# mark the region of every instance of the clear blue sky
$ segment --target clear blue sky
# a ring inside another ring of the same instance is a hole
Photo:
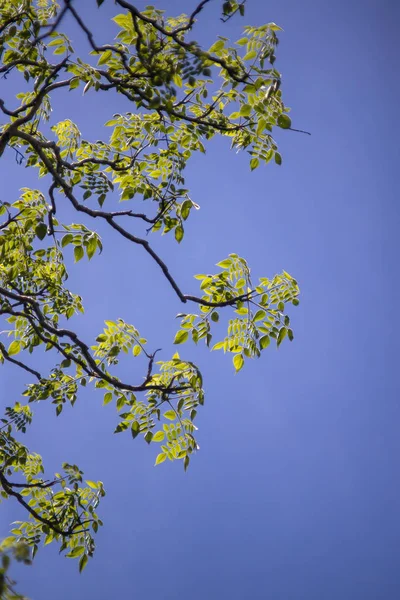
[[[39,551],[34,567],[18,569],[19,588],[34,600],[124,598],[214,600],[395,600],[400,598],[399,435],[399,296],[398,241],[399,213],[395,170],[399,164],[398,98],[399,6],[394,0],[280,1],[248,0],[245,19],[221,25],[215,6],[203,10],[195,39],[208,41],[217,33],[236,38],[241,25],[275,21],[283,27],[276,66],[283,74],[285,100],[292,109],[293,126],[311,131],[312,137],[281,131],[276,134],[285,161],[281,168],[270,165],[251,174],[245,156],[230,153],[227,144],[213,144],[206,156],[194,158],[186,176],[193,198],[202,207],[192,218],[182,247],[164,238],[154,242],[187,293],[198,291],[192,274],[212,271],[214,264],[233,251],[245,256],[256,276],[287,270],[299,280],[302,293],[300,307],[291,311],[296,341],[270,350],[235,377],[230,358],[186,345],[184,354],[201,364],[208,397],[199,417],[200,450],[186,475],[180,465],[168,463],[153,469],[155,449],[127,435],[112,436],[117,417],[112,405],[102,408],[101,394],[85,392],[75,407],[56,419],[52,405],[44,403],[35,409],[37,416],[26,438],[31,448],[42,454],[51,474],[64,459],[79,464],[89,479],[102,479],[108,492],[101,509],[105,525],[98,535],[96,557],[79,577],[76,562],[60,558],[51,546]],[[149,258],[117,237],[106,234],[104,255],[71,271],[70,287],[83,295],[87,315],[77,325],[88,338],[102,330],[102,320],[121,317],[136,325],[153,347],[164,346],[163,358],[170,356],[179,302]],[[58,99],[57,118],[73,117],[87,138],[98,139],[101,125],[116,109],[114,95],[100,103],[94,95],[90,111],[79,93]],[[18,399],[22,381],[18,370],[1,368],[1,403],[6,406]],[[9,178],[2,191],[2,199],[11,200],[25,178],[37,186],[29,172],[15,166],[12,154],[8,155]],[[92,18],[91,27],[106,34],[114,4],[108,0]],[[196,1],[165,0],[159,4],[173,14],[191,10]],[[11,499],[1,507],[1,534],[18,512]]]

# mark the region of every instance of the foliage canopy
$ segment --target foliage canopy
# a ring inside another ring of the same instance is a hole
[[[66,403],[75,404],[82,385],[101,389],[104,404],[115,402],[120,417],[116,430],[160,445],[156,465],[168,460],[182,460],[185,470],[197,448],[194,420],[204,398],[202,375],[196,365],[177,354],[162,361],[135,326],[120,319],[107,322],[95,341],[82,340],[69,325],[75,315],[84,311],[81,297],[66,287],[67,271],[65,261],[96,260],[103,243],[98,233],[83,224],[59,222],[56,206],[65,201],[79,214],[106,222],[108,226],[155,261],[181,303],[196,310],[179,313],[180,325],[173,342],[179,346],[190,339],[231,354],[235,371],[241,370],[246,360],[258,356],[274,341],[279,346],[285,338],[294,339],[285,305],[298,305],[298,283],[287,273],[254,279],[245,260],[234,253],[217,264],[217,273],[195,275],[200,288],[198,295],[185,294],[160,256],[154,251],[145,233],[173,235],[179,244],[185,236],[185,224],[199,206],[190,198],[183,172],[193,153],[204,152],[207,141],[216,136],[228,137],[232,148],[249,152],[251,170],[272,160],[279,165],[283,162],[272,134],[274,127],[292,128],[282,97],[280,75],[274,66],[278,27],[275,23],[244,28],[243,36],[233,44],[220,36],[208,50],[192,39],[197,19],[209,0],[201,1],[191,15],[172,18],[152,6],[141,12],[126,0],[114,0],[119,12],[113,19],[117,32],[112,43],[100,45],[72,0],[2,0],[0,23],[0,78],[23,78],[15,107],[1,98],[0,155],[13,152],[18,162],[39,172],[40,189],[22,188],[19,199],[0,202],[0,313],[5,323],[0,335],[0,362],[13,364],[31,378],[23,394],[27,402],[18,402],[5,410],[0,436],[0,486],[3,499],[13,498],[29,512],[27,520],[15,523],[9,537],[3,541],[2,594],[15,597],[6,573],[11,553],[24,562],[34,556],[40,544],[57,543],[66,556],[78,559],[81,571],[94,551],[94,535],[102,524],[96,510],[104,492],[103,483],[85,480],[78,466],[65,463],[52,479],[45,479],[42,459],[18,440],[32,419],[31,404],[49,399],[60,416]],[[122,94],[131,107],[128,113],[111,115],[102,140],[92,141],[82,139],[78,126],[69,119],[53,123],[51,119],[52,98],[61,93],[105,95]],[[115,374],[115,366],[126,353],[134,362],[140,355],[147,361],[143,376],[135,381],[123,381]],[[67,16],[87,43],[88,56],[78,56],[63,29]],[[55,357],[51,373],[42,373],[33,362],[41,347]],[[222,21],[244,14],[245,4],[232,1],[222,3]],[[226,337],[213,341],[213,324],[228,313]],[[136,213],[138,200],[145,209]],[[136,233],[142,226],[144,238]]]

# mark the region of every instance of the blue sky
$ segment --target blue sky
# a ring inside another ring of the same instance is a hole
[[[398,326],[396,313],[399,301],[398,246],[399,211],[395,196],[395,170],[399,162],[397,108],[399,93],[397,27],[400,9],[394,1],[361,0],[329,2],[248,0],[245,19],[221,25],[215,6],[203,10],[195,37],[208,43],[217,33],[237,39],[241,25],[274,21],[283,27],[276,66],[284,75],[283,90],[295,127],[313,132],[311,137],[281,130],[276,134],[284,161],[281,168],[271,165],[250,173],[246,156],[229,153],[228,144],[213,143],[205,157],[194,157],[186,175],[192,198],[202,206],[192,217],[181,247],[166,238],[153,240],[187,294],[197,292],[194,273],[212,272],[214,264],[233,251],[247,258],[255,276],[267,276],[285,269],[298,279],[302,293],[300,306],[291,312],[295,341],[267,351],[236,376],[229,357],[187,345],[181,354],[200,363],[206,383],[207,397],[198,422],[200,449],[186,475],[180,465],[168,463],[153,469],[156,449],[126,435],[112,435],[118,417],[112,405],[103,408],[101,394],[85,391],[76,405],[56,420],[52,406],[45,403],[35,408],[36,417],[26,439],[32,449],[42,454],[50,474],[65,460],[78,463],[90,479],[102,479],[108,492],[101,509],[105,526],[98,535],[96,557],[79,577],[76,562],[60,558],[51,546],[40,551],[33,567],[16,570],[20,589],[34,600],[124,597],[175,600],[185,595],[194,600],[228,598],[232,600],[394,600],[400,597],[399,436]],[[135,324],[154,348],[163,345],[163,359],[171,356],[176,314],[182,307],[149,257],[104,230],[104,255],[71,271],[70,288],[82,294],[87,312],[77,325],[88,338],[99,334],[103,320],[121,317]],[[79,125],[84,137],[98,139],[101,125],[115,110],[115,96],[101,103],[94,97],[89,111],[79,94],[58,99],[56,118],[72,117]],[[12,200],[21,185],[37,185],[32,175],[16,166],[10,152],[2,198]],[[1,402],[7,406],[19,397],[22,376],[15,369],[1,368]],[[90,25],[105,35],[114,5],[107,0]],[[2,506],[0,533],[6,535],[9,522],[17,517],[18,510],[11,500]],[[196,3],[171,0],[158,4],[174,14],[189,10]]]

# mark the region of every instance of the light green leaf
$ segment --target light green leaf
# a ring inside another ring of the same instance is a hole
[[[91,488],[94,489],[98,489],[98,484],[95,482],[90,480],[86,480],[86,484]]]
[[[139,345],[135,345],[132,350],[134,356],[136,357],[140,355],[142,351],[142,349]]]
[[[165,453],[159,453],[157,457],[155,462],[155,466],[156,466],[164,462],[165,461],[167,457]]]
[[[244,358],[242,354],[236,354],[233,358],[233,363],[236,370],[236,372],[240,371],[242,368],[244,364]]]
[[[10,345],[7,352],[11,356],[18,354],[20,352],[22,345],[21,341],[17,340],[14,340]]]
[[[71,233],[67,233],[69,234],[64,235],[61,241],[61,246],[64,247],[68,244],[72,242],[73,238],[73,236]]]
[[[241,106],[240,111],[240,115],[244,117],[249,117],[252,111],[252,107],[249,104],[245,104]]]
[[[84,552],[84,547],[82,546],[77,546],[69,552],[66,556],[66,557],[71,558],[75,558],[82,555]]]
[[[272,22],[268,24],[268,28],[273,31],[283,31],[283,29],[275,23],[273,22]]]
[[[183,330],[179,330],[176,335],[173,343],[175,344],[179,344],[183,343],[187,340],[189,333],[190,332]]]
[[[226,342],[222,341],[217,343],[212,347],[212,350],[216,350],[220,349],[224,347],[224,343]]]
[[[182,87],[183,83],[181,78],[179,74],[175,73],[172,78],[175,85],[179,86],[177,87]]]
[[[252,158],[250,162],[250,166],[252,172],[254,170],[259,166],[259,162],[260,162],[258,158]]]
[[[176,414],[174,410],[169,410],[164,413],[164,417],[170,420],[175,420],[177,415]]]
[[[110,50],[105,50],[107,51],[103,52],[98,62],[98,64],[99,66],[105,64],[112,56],[112,51]]]
[[[230,268],[232,264],[232,260],[230,259],[226,259],[222,261],[221,261],[215,265],[217,266],[224,269],[228,269]]]
[[[221,51],[224,47],[225,42],[223,40],[219,40],[216,42],[210,47],[209,52],[212,53],[217,53]]]
[[[104,394],[103,404],[104,406],[108,404],[112,401],[113,396],[112,392],[108,392]]]
[[[46,44],[49,47],[56,46],[64,44],[64,38],[60,37],[59,37]]]
[[[132,424],[131,429],[131,433],[134,440],[139,434],[140,432],[140,425],[138,421],[134,421]]]
[[[96,251],[98,245],[98,241],[96,237],[92,236],[94,237],[91,237],[88,243],[86,248],[87,254],[89,260],[92,258]]]
[[[261,350],[262,349],[264,349],[268,347],[270,343],[270,339],[269,335],[264,335],[266,336],[261,337],[259,341]]]
[[[184,231],[181,225],[178,225],[175,229],[175,239],[176,239],[178,243],[180,243],[184,236]]]
[[[80,84],[81,82],[79,78],[78,77],[71,79],[69,86],[70,90],[76,89]]]
[[[83,571],[87,564],[88,560],[88,556],[86,554],[84,555],[83,555],[79,562],[79,572],[81,573]]]
[[[257,311],[253,318],[254,321],[257,321],[265,319],[266,313],[265,311],[260,309],[260,310]]]
[[[279,347],[282,342],[286,336],[288,331],[286,327],[282,327],[279,331],[279,334],[277,340],[277,346]]]
[[[254,50],[252,50],[246,54],[243,58],[244,61],[249,61],[257,57],[257,52]]]
[[[278,118],[277,120],[277,124],[280,128],[284,129],[288,129],[291,128],[291,120],[289,116],[285,114],[281,114]]]
[[[159,432],[155,433],[152,439],[153,442],[159,442],[163,441],[165,437],[165,433],[162,431],[157,431]]]
[[[256,134],[259,136],[264,130],[266,126],[266,120],[263,118],[261,118],[258,123],[256,131]]]
[[[67,51],[66,46],[62,45],[64,46],[59,46],[54,50],[53,54],[55,55],[59,55],[64,53],[65,52]]]
[[[75,264],[76,263],[78,262],[83,258],[84,254],[84,248],[81,246],[75,246],[74,251]]]

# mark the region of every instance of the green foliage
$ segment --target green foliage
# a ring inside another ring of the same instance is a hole
[[[92,223],[101,221],[133,245],[142,248],[156,263],[181,303],[197,305],[198,313],[180,313],[181,323],[173,343],[179,346],[189,340],[231,353],[236,372],[275,341],[277,345],[294,338],[286,306],[298,304],[298,283],[286,272],[253,283],[247,262],[234,253],[216,265],[221,271],[212,275],[195,275],[200,284],[200,296],[184,294],[160,256],[153,249],[146,234],[172,234],[178,243],[184,242],[186,221],[194,216],[199,205],[191,199],[183,173],[193,153],[205,153],[207,142],[217,135],[227,139],[232,149],[248,152],[251,171],[273,159],[278,166],[283,161],[272,134],[275,128],[291,129],[289,110],[283,103],[279,72],[274,67],[279,28],[275,23],[244,28],[242,37],[233,44],[221,36],[206,50],[191,37],[195,22],[206,3],[201,2],[191,16],[165,17],[164,12],[150,6],[141,12],[126,0],[115,0],[118,10],[112,24],[116,39],[101,47],[78,13],[78,3],[61,2],[61,7],[53,0],[2,0],[0,22],[0,77],[23,77],[15,109],[1,100],[0,158],[6,150],[15,153],[17,162],[37,171],[41,189],[22,188],[17,200],[0,200],[0,312],[5,323],[0,334],[0,361],[20,369],[29,379],[23,395],[28,404],[17,403],[6,409],[0,432],[0,487],[2,499],[13,498],[29,513],[26,521],[17,521],[2,546],[3,558],[0,581],[2,597],[16,598],[7,572],[10,555],[27,563],[41,545],[55,542],[67,557],[77,559],[81,571],[94,551],[94,535],[102,523],[96,511],[104,492],[103,483],[84,479],[78,466],[65,463],[52,479],[45,479],[42,459],[16,439],[32,421],[32,404],[49,400],[60,416],[66,403],[75,404],[81,387],[90,386],[101,391],[104,406],[114,401],[119,416],[115,432],[130,432],[133,439],[141,437],[150,445],[158,445],[155,464],[181,459],[185,471],[198,448],[194,420],[204,401],[203,379],[197,366],[176,354],[169,360],[155,360],[156,353],[135,326],[120,319],[108,322],[93,343],[81,339],[69,325],[75,315],[83,312],[82,298],[66,287],[68,265],[96,258],[104,246],[99,234],[85,224],[59,222],[56,206],[66,203]],[[122,95],[131,108],[125,113],[111,114],[99,141],[84,140],[78,125],[68,119],[52,122],[52,97],[62,93],[99,95],[109,103],[114,93]],[[66,14],[75,22],[77,36],[82,35],[92,48],[89,57],[78,56],[63,29]],[[144,368],[144,376],[136,383],[121,380],[114,367],[122,360],[134,360]],[[40,346],[55,358],[50,373],[39,372],[34,365]],[[222,21],[244,14],[245,2],[222,2]],[[226,332],[211,346],[216,329],[219,337],[228,312]],[[123,206],[115,211],[116,198]],[[145,236],[138,237],[142,225]]]
[[[229,320],[227,335],[224,339],[214,344],[212,350],[222,349],[226,352],[236,353],[232,361],[237,372],[243,367],[245,358],[259,357],[261,351],[268,347],[271,338],[275,339],[278,347],[286,336],[293,339],[289,316],[284,314],[286,304],[298,303],[299,288],[297,282],[285,271],[280,275],[276,275],[271,279],[261,277],[255,286],[252,282],[247,262],[235,254],[231,254],[228,258],[218,263],[223,270],[215,275],[196,275],[195,278],[201,281],[200,288],[204,294],[201,299],[200,306],[201,314],[178,314],[181,319],[181,328],[176,334],[175,343],[184,343],[190,336],[195,343],[203,338],[208,347],[212,339],[212,323],[220,321],[215,307],[230,305],[235,307],[234,313],[238,316]]]

